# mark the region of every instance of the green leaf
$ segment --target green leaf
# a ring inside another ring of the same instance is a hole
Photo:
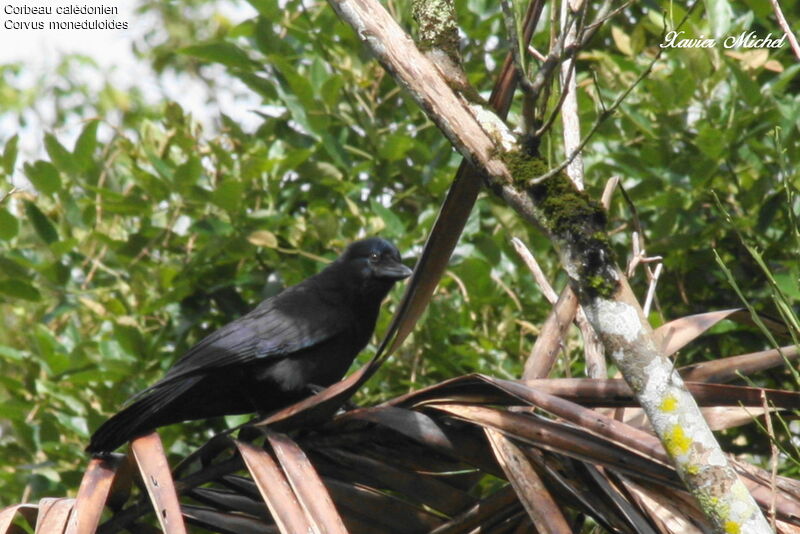
[[[414,141],[405,133],[396,132],[387,136],[383,139],[378,152],[381,159],[391,162],[397,161],[404,158],[406,154],[414,145]]]
[[[274,0],[248,0],[248,4],[249,3],[262,15],[269,17],[270,20],[274,20],[277,15],[281,13],[281,9],[279,8],[278,3]]]
[[[0,238],[7,241],[14,238],[18,234],[19,225],[18,220],[4,208],[0,208]]]
[[[99,120],[91,120],[86,125],[76,142],[74,152],[74,159],[79,171],[86,171],[91,165],[93,161],[93,154],[97,144],[97,132]]]
[[[405,230],[404,226],[400,218],[389,209],[382,205],[374,198],[370,200],[372,211],[382,219],[388,231],[392,235],[402,235]]]
[[[247,238],[248,241],[254,245],[269,248],[276,248],[278,245],[278,240],[274,233],[266,230],[258,230],[251,233]]]
[[[733,18],[733,11],[728,0],[704,0],[706,10],[712,35],[716,38],[720,38],[726,35],[730,29]]]
[[[7,174],[13,174],[18,152],[18,142],[19,138],[18,134],[10,138],[5,145],[2,157],[2,164],[4,169]]]
[[[233,68],[247,70],[253,70],[256,65],[243,50],[233,44],[225,42],[214,42],[186,47],[180,50],[179,53],[187,55],[210,62],[220,63],[228,67]]]
[[[8,279],[4,280],[0,280],[0,293],[7,295],[14,298],[31,301],[37,301],[41,300],[41,294],[37,289],[25,280],[17,279]]]
[[[757,83],[733,61],[728,60],[727,63],[736,80],[738,88],[738,93],[749,107],[755,107],[762,99],[760,89]]]
[[[0,357],[7,360],[24,361],[28,356],[28,354],[24,352],[8,346],[0,345]]]
[[[58,169],[50,162],[39,160],[32,164],[25,163],[23,168],[26,175],[40,193],[47,195],[52,195],[61,189],[61,182]]]
[[[46,150],[53,164],[59,170],[65,173],[73,173],[78,169],[71,153],[58,141],[56,137],[49,133],[47,133],[44,138],[44,142]]]
[[[212,201],[219,206],[227,211],[234,212],[239,210],[242,203],[242,197],[244,189],[244,185],[240,181],[233,179],[227,179],[220,184],[214,192],[212,196]]]
[[[25,202],[25,211],[28,218],[39,236],[45,243],[50,244],[58,240],[58,232],[48,217],[32,202]]]
[[[173,177],[176,184],[181,190],[187,190],[190,186],[195,185],[201,176],[202,166],[199,158],[195,156],[191,156],[187,161],[177,167]]]

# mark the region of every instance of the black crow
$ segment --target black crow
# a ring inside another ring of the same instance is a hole
[[[111,452],[126,442],[158,427],[183,421],[233,414],[270,412],[306,397],[321,387],[329,386],[342,378],[359,352],[365,347],[373,332],[381,303],[395,282],[410,276],[411,270],[401,263],[401,257],[395,246],[382,238],[369,238],[352,243],[339,258],[317,274],[260,303],[255,309],[204,338],[181,357],[160,381],[133,397],[133,402],[106,422],[93,434],[86,450],[94,455]]]

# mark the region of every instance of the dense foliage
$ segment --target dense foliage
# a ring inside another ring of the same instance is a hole
[[[380,234],[394,241],[412,263],[421,246],[461,157],[384,72],[324,2],[252,0],[257,14],[239,25],[206,16],[214,2],[142,3],[142,10],[158,14],[164,30],[146,35],[139,50],[156,72],[207,86],[214,127],[203,127],[179,101],[148,102],[136,88],[103,87],[99,92],[78,81],[91,62],[66,57],[56,79],[31,88],[23,80],[24,65],[5,65],[0,72],[0,109],[19,123],[19,131],[1,131],[0,232],[0,485],[0,505],[76,489],[86,460],[81,451],[91,430],[141,387],[154,381],[190,344],[271,294],[310,275],[357,236]],[[622,259],[629,255],[631,231],[642,228],[648,253],[665,257],[654,322],[740,303],[715,259],[715,252],[759,311],[777,315],[772,299],[781,290],[789,303],[798,300],[797,171],[792,164],[800,159],[798,68],[787,46],[780,50],[666,49],[649,75],[598,130],[585,151],[588,190],[598,196],[607,179],[618,174],[631,202],[616,196],[610,224]],[[501,377],[517,377],[549,307],[508,241],[514,235],[527,241],[551,277],[564,283],[547,241],[489,196],[480,199],[448,272],[417,331],[355,399],[368,405],[420,386],[474,371]],[[580,117],[584,133],[654,59],[665,30],[684,18],[683,6],[664,2],[632,5],[605,26],[578,59]],[[499,4],[478,0],[457,1],[466,71],[479,92],[491,90],[495,68],[507,51]],[[688,34],[779,33],[767,2],[708,1],[694,8],[684,27]],[[727,326],[680,356],[682,363],[762,349],[769,343],[760,332]],[[172,454],[183,454],[225,423],[172,426],[161,433]],[[214,113],[217,96],[226,92],[257,103],[258,126],[246,130],[232,118]],[[563,159],[558,121],[541,145],[553,165]],[[583,366],[576,336],[558,372],[580,376]],[[35,136],[45,149],[41,157],[18,153],[19,136]],[[43,132],[26,129],[33,111],[53,108]],[[742,243],[756,246],[768,263],[775,286]],[[792,388],[791,374],[777,371],[767,378],[772,385]],[[389,3],[397,17],[412,28],[407,4]],[[534,47],[546,48],[551,30],[545,25],[534,35]],[[398,290],[381,316],[378,333],[386,327]],[[800,2],[784,1],[784,11],[794,14]],[[646,281],[639,273],[637,291],[644,296]],[[510,116],[517,121],[520,102]]]

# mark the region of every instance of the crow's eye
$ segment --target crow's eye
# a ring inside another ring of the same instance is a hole
[[[376,252],[374,252],[370,254],[369,259],[372,262],[376,262],[380,259],[380,255]]]

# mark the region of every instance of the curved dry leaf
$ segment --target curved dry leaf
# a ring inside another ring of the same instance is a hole
[[[183,520],[173,480],[160,438],[156,431],[135,439],[131,443],[131,449],[154,508],[158,520],[165,534],[186,534],[186,530]]]
[[[666,467],[672,466],[659,440],[645,431],[607,416],[596,410],[591,410],[569,400],[548,393],[535,387],[529,387],[517,381],[511,381],[486,377],[489,380],[528,403],[598,435],[643,454],[652,460],[660,462]]]
[[[696,527],[696,523],[706,523],[705,517],[699,511],[692,507],[687,506],[675,498],[675,493],[665,488],[656,489],[638,484],[628,478],[623,478],[623,482],[639,506],[648,513],[652,520],[656,522],[660,531],[666,534],[703,534],[703,531]]]
[[[522,442],[587,462],[600,464],[629,474],[635,477],[674,487],[682,487],[673,469],[651,459],[634,450],[624,447],[619,444],[566,424],[548,420],[532,414],[521,414],[480,406],[452,404],[439,404],[432,407],[462,420],[481,426],[495,429]]]
[[[670,356],[704,333],[706,331],[721,321],[729,317],[735,313],[741,311],[741,308],[736,308],[693,315],[676,319],[665,324],[655,330],[656,339],[660,339],[662,344],[662,353],[666,356]]]
[[[267,439],[272,447],[289,483],[292,487],[315,531],[321,534],[348,534],[339,514],[327,490],[320,479],[316,471],[305,454],[296,443],[285,435],[267,431]]]
[[[800,534],[800,527],[789,523],[778,520],[776,523],[776,527],[778,534]]]
[[[590,465],[558,454],[547,454],[536,448],[527,448],[523,452],[542,475],[551,491],[558,495],[560,502],[570,502],[574,508],[581,511],[590,516],[607,531],[629,534],[634,534],[628,517],[620,512],[619,508],[604,490],[597,485],[595,478],[589,471]]]
[[[601,406],[605,407],[622,406],[638,406],[627,383],[621,379],[600,379],[566,378],[564,379],[541,379],[525,381],[524,384],[534,389],[588,406]],[[766,395],[769,402],[777,408],[794,409],[800,408],[800,393],[791,391],[698,382],[686,382],[686,386],[696,401],[701,406],[759,406],[763,404],[762,395]]]
[[[281,470],[270,455],[264,450],[240,441],[234,441],[248,470],[253,478],[267,506],[281,533],[285,534],[304,533],[310,532],[311,527],[301,506],[296,496]]]
[[[59,498],[42,498],[39,504],[39,513],[37,519],[35,530],[35,534],[62,534],[65,530],[75,503],[75,499]]]
[[[696,364],[678,369],[681,375],[685,381],[710,382],[723,383],[738,379],[741,375],[748,376],[757,372],[785,365],[787,359],[791,361],[797,358],[800,353],[797,346],[793,345],[785,347],[713,360]]]
[[[1,510],[0,511],[0,534],[5,534],[12,531],[10,530],[14,527],[13,522],[17,513],[19,513],[24,516],[31,527],[36,523],[38,512],[38,505],[24,503],[7,507]]]
[[[520,501],[526,510],[538,532],[545,534],[571,534],[572,530],[563,515],[561,509],[523,452],[510,440],[498,431],[491,428],[483,428],[497,459],[507,478],[514,488]]]
[[[621,495],[616,483],[612,483],[611,478],[615,481],[619,480],[617,473],[610,473],[591,464],[584,463],[579,465],[585,474],[584,478],[591,481],[596,489],[596,494],[602,494],[603,498],[616,517],[618,522],[631,528],[637,534],[656,534],[647,514],[640,509],[636,503]]]
[[[118,468],[125,459],[123,455],[114,455],[104,459],[98,458],[92,458],[82,479],[75,501],[74,511],[71,516],[65,534],[93,534],[97,527]]]

